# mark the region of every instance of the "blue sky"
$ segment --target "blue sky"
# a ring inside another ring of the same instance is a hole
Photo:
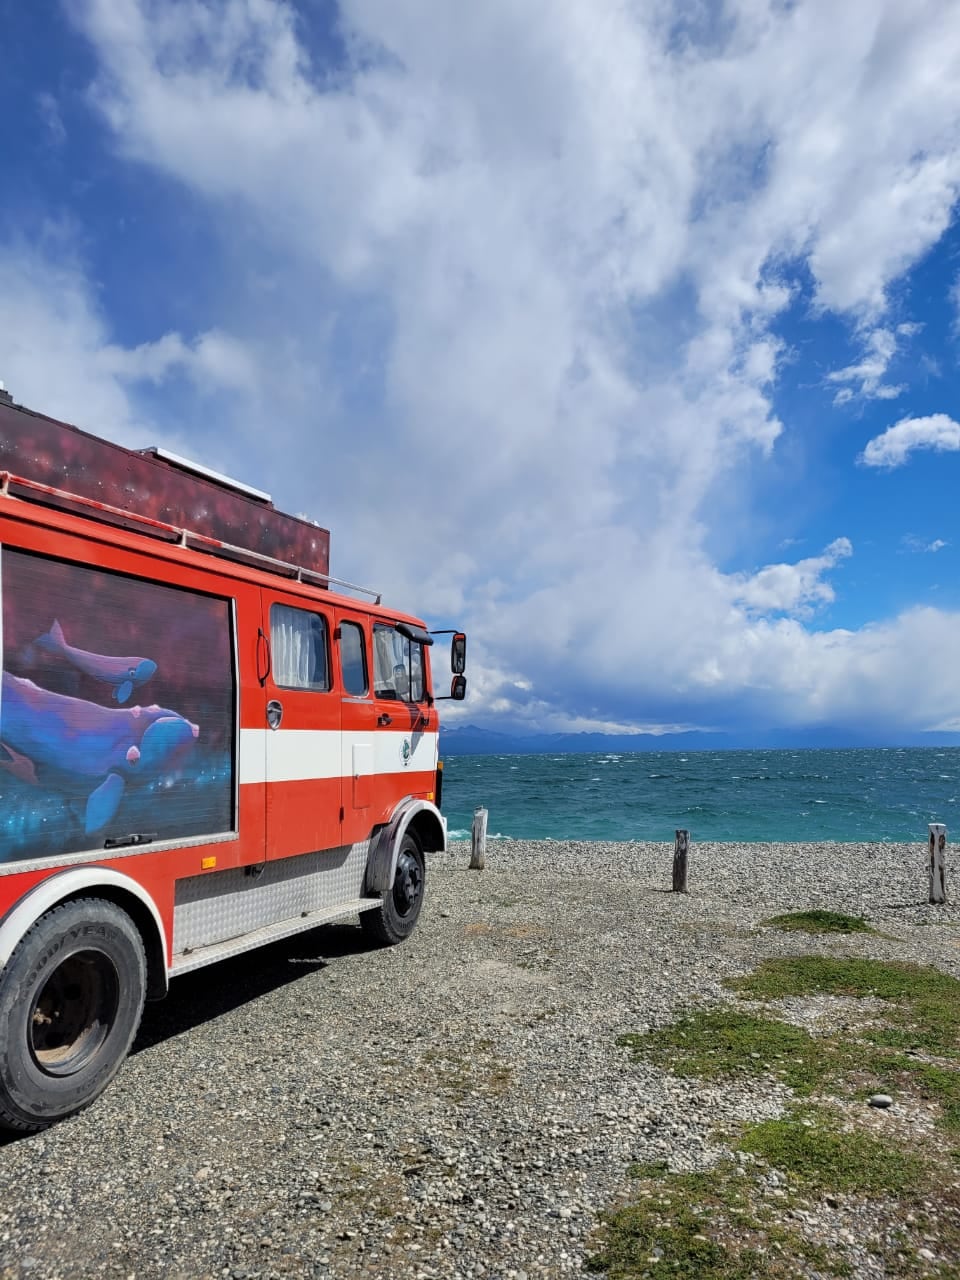
[[[493,0],[469,9],[434,0],[43,0],[0,0],[4,55],[0,68],[0,375],[18,401],[133,446],[160,444],[271,491],[277,504],[330,527],[334,573],[378,586],[389,602],[470,632],[470,697],[448,719],[530,731],[837,727],[869,731],[879,739],[960,726],[960,408],[957,403],[960,338],[960,29],[951,0],[727,0]]]

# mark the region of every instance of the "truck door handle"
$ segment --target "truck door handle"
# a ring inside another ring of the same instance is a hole
[[[377,722],[378,726],[386,726],[392,724],[392,717],[386,713],[381,713],[378,717]]]
[[[267,705],[266,712],[266,716],[268,724],[271,730],[275,730],[279,728],[281,723],[283,712],[282,704],[276,700],[270,700]]]
[[[266,680],[271,673],[271,659],[270,646],[265,634],[262,629],[258,629],[257,646],[257,667],[258,679],[261,687],[265,684]],[[263,653],[265,661],[263,672],[261,673],[261,653]]]

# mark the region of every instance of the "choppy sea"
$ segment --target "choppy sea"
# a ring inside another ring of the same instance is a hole
[[[488,838],[673,841],[676,828],[688,828],[692,839],[724,841],[926,841],[928,822],[946,822],[949,840],[960,836],[960,748],[855,749],[455,756],[445,758],[443,804],[451,839],[469,837],[475,807],[488,809]]]

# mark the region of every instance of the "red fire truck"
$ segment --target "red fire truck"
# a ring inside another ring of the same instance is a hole
[[[398,943],[412,932],[423,902],[426,854],[445,848],[446,830],[439,808],[438,717],[425,624],[329,577],[329,534],[308,521],[277,512],[268,495],[156,449],[135,453],[16,405],[3,393],[0,412],[0,1126],[25,1131],[40,1129],[87,1106],[119,1070],[139,1026],[144,1000],[164,997],[171,977],[353,912],[377,944]],[[464,697],[465,636],[452,634],[450,698]]]

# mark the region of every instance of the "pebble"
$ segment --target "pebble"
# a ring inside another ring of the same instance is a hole
[[[934,964],[960,976],[960,948],[948,953],[935,923],[960,923],[960,907],[928,905],[925,846],[705,844],[690,847],[690,894],[669,893],[674,844],[490,841],[484,872],[468,871],[469,843],[430,857],[425,911],[414,934],[401,947],[369,951],[355,920],[331,925],[175,980],[167,1001],[148,1005],[135,1050],[103,1098],[85,1113],[44,1133],[0,1144],[0,1277],[77,1280],[100,1274],[135,1275],[140,1280],[201,1276],[405,1279],[516,1280],[580,1276],[601,1212],[632,1193],[631,1164],[660,1161],[676,1172],[703,1169],[727,1154],[718,1135],[781,1113],[789,1094],[771,1081],[686,1082],[629,1055],[616,1038],[666,1024],[691,1006],[731,999],[722,980],[746,972],[765,957],[822,949]],[[865,1242],[876,1225],[845,1199],[828,1196],[802,1207],[804,1229],[840,1250],[855,1275],[875,1272]],[[758,927],[770,915],[803,907],[865,915],[888,936],[809,938]],[[837,1025],[851,1013],[828,997],[802,1002],[789,1016]],[[769,1203],[786,1215],[790,1199],[777,1172]],[[735,1168],[750,1181],[762,1170],[741,1152]]]
[[[873,1095],[869,1099],[869,1105],[874,1108],[885,1109],[891,1107],[893,1100],[891,1096],[883,1093],[878,1093]]]

